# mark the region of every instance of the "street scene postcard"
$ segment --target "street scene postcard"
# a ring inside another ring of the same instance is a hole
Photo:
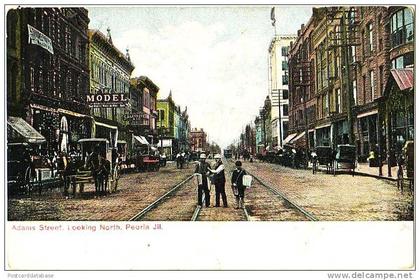
[[[4,5],[4,14],[4,161],[5,270],[381,270],[393,270],[388,274],[351,274],[323,275],[320,279],[341,278],[410,279],[415,268],[415,5],[279,5],[274,3],[262,5],[70,5]],[[21,274],[9,273],[8,278],[19,278]]]

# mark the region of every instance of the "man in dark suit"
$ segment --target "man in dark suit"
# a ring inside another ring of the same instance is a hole
[[[209,207],[210,203],[210,195],[208,183],[207,176],[209,173],[208,169],[210,168],[209,164],[206,161],[206,156],[203,152],[200,156],[199,162],[196,166],[195,173],[201,174],[202,178],[202,182],[198,186],[198,205],[202,206],[202,195],[204,191],[205,197],[205,203],[206,207]]]
[[[215,207],[220,207],[220,196],[222,196],[222,199],[224,207],[228,207],[226,194],[225,191],[225,184],[226,180],[225,177],[224,166],[221,159],[221,155],[216,153],[215,157],[216,161],[215,170],[210,170],[210,172],[214,174],[214,181],[216,193],[215,202]]]

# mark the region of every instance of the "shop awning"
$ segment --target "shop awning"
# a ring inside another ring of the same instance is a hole
[[[119,129],[115,126],[110,125],[103,123],[99,122],[95,122],[95,125],[97,125],[105,127],[116,130]]]
[[[91,117],[89,116],[75,112],[59,108],[58,110],[57,108],[57,112],[60,113],[76,117]]]
[[[18,117],[8,117],[7,123],[8,125],[12,130],[10,137],[11,138],[23,138],[26,142],[31,143],[38,144],[42,143],[46,141],[45,137],[42,135],[37,131],[23,119]],[[9,134],[8,137],[9,139]]]
[[[172,139],[162,139],[164,140],[159,140],[158,144],[156,145],[158,148],[163,147],[165,148],[170,147],[171,149],[172,145]]]
[[[290,139],[290,143],[294,143],[295,142],[301,138],[305,135],[305,132],[301,132],[298,136],[294,137],[291,141]]]
[[[399,88],[402,90],[413,88],[414,84],[414,82],[413,69],[407,68],[409,69],[391,69],[391,73]]]
[[[331,123],[327,123],[327,124],[320,125],[315,127],[316,130],[323,128],[326,128],[331,126]]]
[[[296,135],[296,133],[294,133],[289,135],[283,140],[283,144],[286,144],[290,142],[290,140],[292,140]]]
[[[133,136],[135,140],[139,142],[141,144],[146,145],[150,145],[146,138],[143,136],[137,136],[135,135]]]

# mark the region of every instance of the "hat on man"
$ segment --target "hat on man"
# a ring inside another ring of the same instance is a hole
[[[214,159],[221,159],[221,155],[220,154],[216,154],[214,157]]]
[[[235,164],[235,166],[239,166],[237,167],[242,166],[242,162],[240,161],[236,161]]]
[[[206,157],[207,159],[206,154],[202,153],[201,155],[200,153],[200,159],[206,159]]]

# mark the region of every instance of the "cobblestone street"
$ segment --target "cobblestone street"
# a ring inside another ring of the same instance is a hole
[[[413,219],[412,195],[407,192],[401,194],[394,182],[367,177],[342,174],[335,176],[319,172],[315,175],[309,170],[298,170],[261,162],[244,162],[244,168],[286,196],[290,200],[315,216],[317,220],[328,221],[392,221]],[[98,198],[93,198],[93,185],[88,185],[83,194],[77,194],[76,198],[67,199],[57,190],[26,198],[9,198],[8,220],[70,220],[74,221],[95,220],[118,221],[128,220],[145,208],[193,173],[193,164],[182,170],[175,168],[173,163],[157,172],[124,174],[120,179],[118,192]],[[247,220],[304,221],[308,219],[288,203],[255,180],[251,189],[246,190],[245,202],[248,218],[242,209],[235,209],[235,200],[230,185],[230,171],[233,167],[229,161],[226,171],[226,191],[229,207],[214,208],[215,198],[214,184],[211,188],[211,208],[203,207],[197,217],[198,221],[242,221]],[[140,220],[173,221],[190,221],[196,205],[197,193],[195,180],[189,180],[174,193],[168,196]]]
[[[192,165],[187,169],[176,169],[174,164],[171,164],[157,172],[143,173],[133,173],[122,175],[119,182],[118,192],[98,198],[93,198],[94,185],[88,185],[85,189],[84,195],[75,199],[65,199],[60,192],[55,191],[38,196],[18,199],[12,198],[8,200],[8,220],[70,220],[74,221],[91,220],[121,221],[128,220],[133,216],[166,192],[174,185],[192,174]]]
[[[244,167],[255,175],[259,177],[269,184],[285,194],[293,201],[302,207],[311,212],[320,220],[331,221],[374,221],[413,220],[413,196],[405,191],[402,195],[396,186],[396,183],[363,176],[354,176],[343,174],[335,176],[323,173],[318,173],[313,175],[311,170],[298,170],[267,163],[254,162],[254,163],[245,162]],[[251,189],[250,194],[255,190]]]

